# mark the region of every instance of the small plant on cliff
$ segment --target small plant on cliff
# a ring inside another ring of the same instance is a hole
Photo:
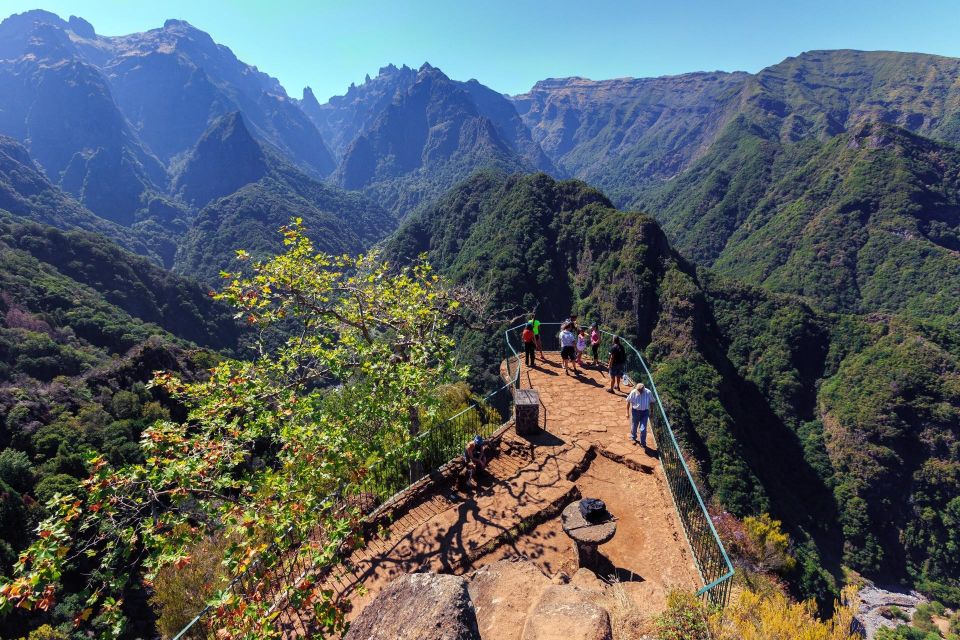
[[[237,316],[259,332],[255,355],[250,361],[224,360],[211,369],[208,380],[190,383],[168,373],[157,373],[154,383],[190,409],[186,421],[159,420],[142,434],[143,462],[113,469],[102,457],[89,460],[93,472],[74,495],[57,495],[49,505],[51,517],[39,524],[37,541],[21,554],[12,576],[0,580],[0,613],[16,608],[47,611],[53,607],[65,572],[87,576],[85,607],[74,618],[78,633],[118,638],[123,632],[124,595],[142,579],[148,584],[159,577],[161,587],[174,583],[170,571],[210,562],[193,556],[200,550],[214,554],[217,546],[201,544],[212,536],[229,542],[222,551],[223,582],[241,573],[268,550],[275,559],[288,551],[289,540],[310,540],[298,550],[310,565],[324,567],[336,563],[339,549],[359,543],[360,514],[351,495],[363,492],[373,466],[386,461],[405,463],[416,458],[414,439],[422,423],[435,419],[442,384],[463,379],[467,372],[457,365],[447,326],[472,306],[469,293],[449,287],[424,261],[394,272],[372,255],[355,258],[317,253],[298,221],[283,230],[286,253],[254,266],[251,277],[223,274],[228,284],[217,297],[237,308]],[[235,639],[279,636],[281,622],[270,606],[284,598],[311,612],[322,633],[337,634],[344,629],[343,605],[308,576],[300,581],[271,579],[243,598],[222,592],[213,598],[214,625]]]

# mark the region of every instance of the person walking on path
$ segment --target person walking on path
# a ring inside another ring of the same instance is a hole
[[[580,329],[578,333],[576,345],[576,352],[577,356],[576,363],[583,368],[583,354],[587,345],[587,338],[585,329]]]
[[[574,375],[579,375],[576,366],[576,355],[575,351],[576,337],[573,331],[573,325],[569,323],[564,325],[559,337],[561,346],[561,357],[565,373],[569,375],[568,364],[572,367]]]
[[[593,324],[590,333],[590,342],[592,353],[594,366],[599,367],[599,349],[601,340],[601,336],[597,324]]]
[[[627,412],[631,422],[631,440],[635,445],[637,442],[637,432],[639,427],[640,438],[638,443],[646,450],[646,444],[647,424],[649,420],[650,408],[650,404],[652,393],[644,387],[643,383],[637,383],[635,387],[626,397],[627,403]]]
[[[541,360],[545,361],[545,357],[543,351],[542,342],[540,332],[540,326],[541,324],[539,320],[534,317],[531,321],[536,350],[539,351]]]
[[[535,365],[535,353],[536,345],[533,330],[533,323],[531,322],[525,326],[521,336],[524,348],[525,358],[525,366],[534,367]]]
[[[608,364],[609,368],[610,382],[609,393],[614,393],[615,391],[621,391],[620,384],[624,374],[626,361],[626,353],[624,348],[621,343],[619,336],[613,337],[613,344],[610,350],[610,354]]]

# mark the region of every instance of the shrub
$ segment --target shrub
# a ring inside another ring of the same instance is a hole
[[[66,633],[49,625],[45,624],[32,631],[25,637],[19,640],[69,640],[69,635]]]
[[[23,493],[29,491],[34,481],[31,461],[25,452],[9,448],[0,452],[0,479],[17,491]]]
[[[736,565],[750,574],[776,574],[782,576],[790,572],[796,567],[797,561],[791,553],[791,541],[789,535],[781,531],[781,522],[773,519],[766,513],[756,517],[748,516],[741,521],[729,513],[722,513],[714,518],[715,525]]]
[[[817,615],[817,608],[813,601],[798,603],[790,600],[784,593],[777,591],[761,594],[746,590],[725,610],[714,615],[711,622],[715,640],[857,640],[858,636],[851,631],[856,605],[852,590],[844,592],[844,602],[836,604],[834,616],[828,620],[820,620]]]
[[[206,603],[225,583],[227,573],[222,563],[227,545],[226,539],[219,537],[211,537],[197,543],[189,552],[190,562],[178,568],[173,564],[165,566],[157,574],[153,584],[154,592],[150,602],[158,612],[157,627],[163,638],[172,638],[205,607]]]
[[[939,630],[933,620],[933,616],[941,616],[945,613],[945,609],[944,605],[936,601],[926,603],[920,603],[917,607],[913,617],[912,623],[915,628],[926,633],[935,633],[939,634]]]
[[[926,632],[904,624],[893,628],[881,628],[877,633],[874,640],[940,640],[940,634],[936,632]]]
[[[667,597],[667,610],[659,616],[656,623],[657,629],[657,639],[662,640],[710,640],[710,634],[706,612],[701,602],[692,594],[680,591],[672,591]]]
[[[893,620],[900,620],[905,622],[909,622],[910,616],[896,605],[891,605],[891,606],[882,608],[880,612],[883,617]]]
[[[77,489],[79,482],[75,477],[57,472],[56,474],[48,476],[39,481],[36,486],[35,492],[37,500],[42,504],[46,504],[55,494],[66,495],[72,493]]]

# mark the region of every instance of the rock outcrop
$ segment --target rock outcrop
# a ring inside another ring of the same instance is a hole
[[[349,640],[480,640],[475,611],[467,589],[467,582],[460,576],[420,573],[404,575],[393,582],[370,603],[353,623],[345,638]]]
[[[397,579],[368,604],[352,624],[345,640],[634,640],[644,637],[648,624],[642,620],[627,591],[620,585],[608,584],[586,569],[581,569],[570,579],[560,572],[551,579],[535,563],[523,560],[500,560],[463,577],[432,574],[408,574]]]

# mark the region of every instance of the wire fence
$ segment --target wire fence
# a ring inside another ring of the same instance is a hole
[[[651,407],[649,426],[657,443],[660,461],[674,504],[703,586],[696,594],[712,604],[723,607],[728,601],[734,569],[683,456],[651,373],[641,353],[627,339],[621,338],[627,357],[623,384],[630,386],[642,381],[652,392],[656,408]],[[562,323],[540,323],[540,345],[545,352],[560,351],[559,333]],[[605,368],[614,334],[601,330],[601,341],[597,349],[597,361]],[[521,346],[519,335],[525,325],[520,325],[505,331],[511,353],[517,353],[517,348]],[[582,363],[589,364],[594,363],[594,354],[589,341],[589,326],[586,333],[586,348],[582,354]],[[522,375],[517,375],[518,386],[523,383]]]

